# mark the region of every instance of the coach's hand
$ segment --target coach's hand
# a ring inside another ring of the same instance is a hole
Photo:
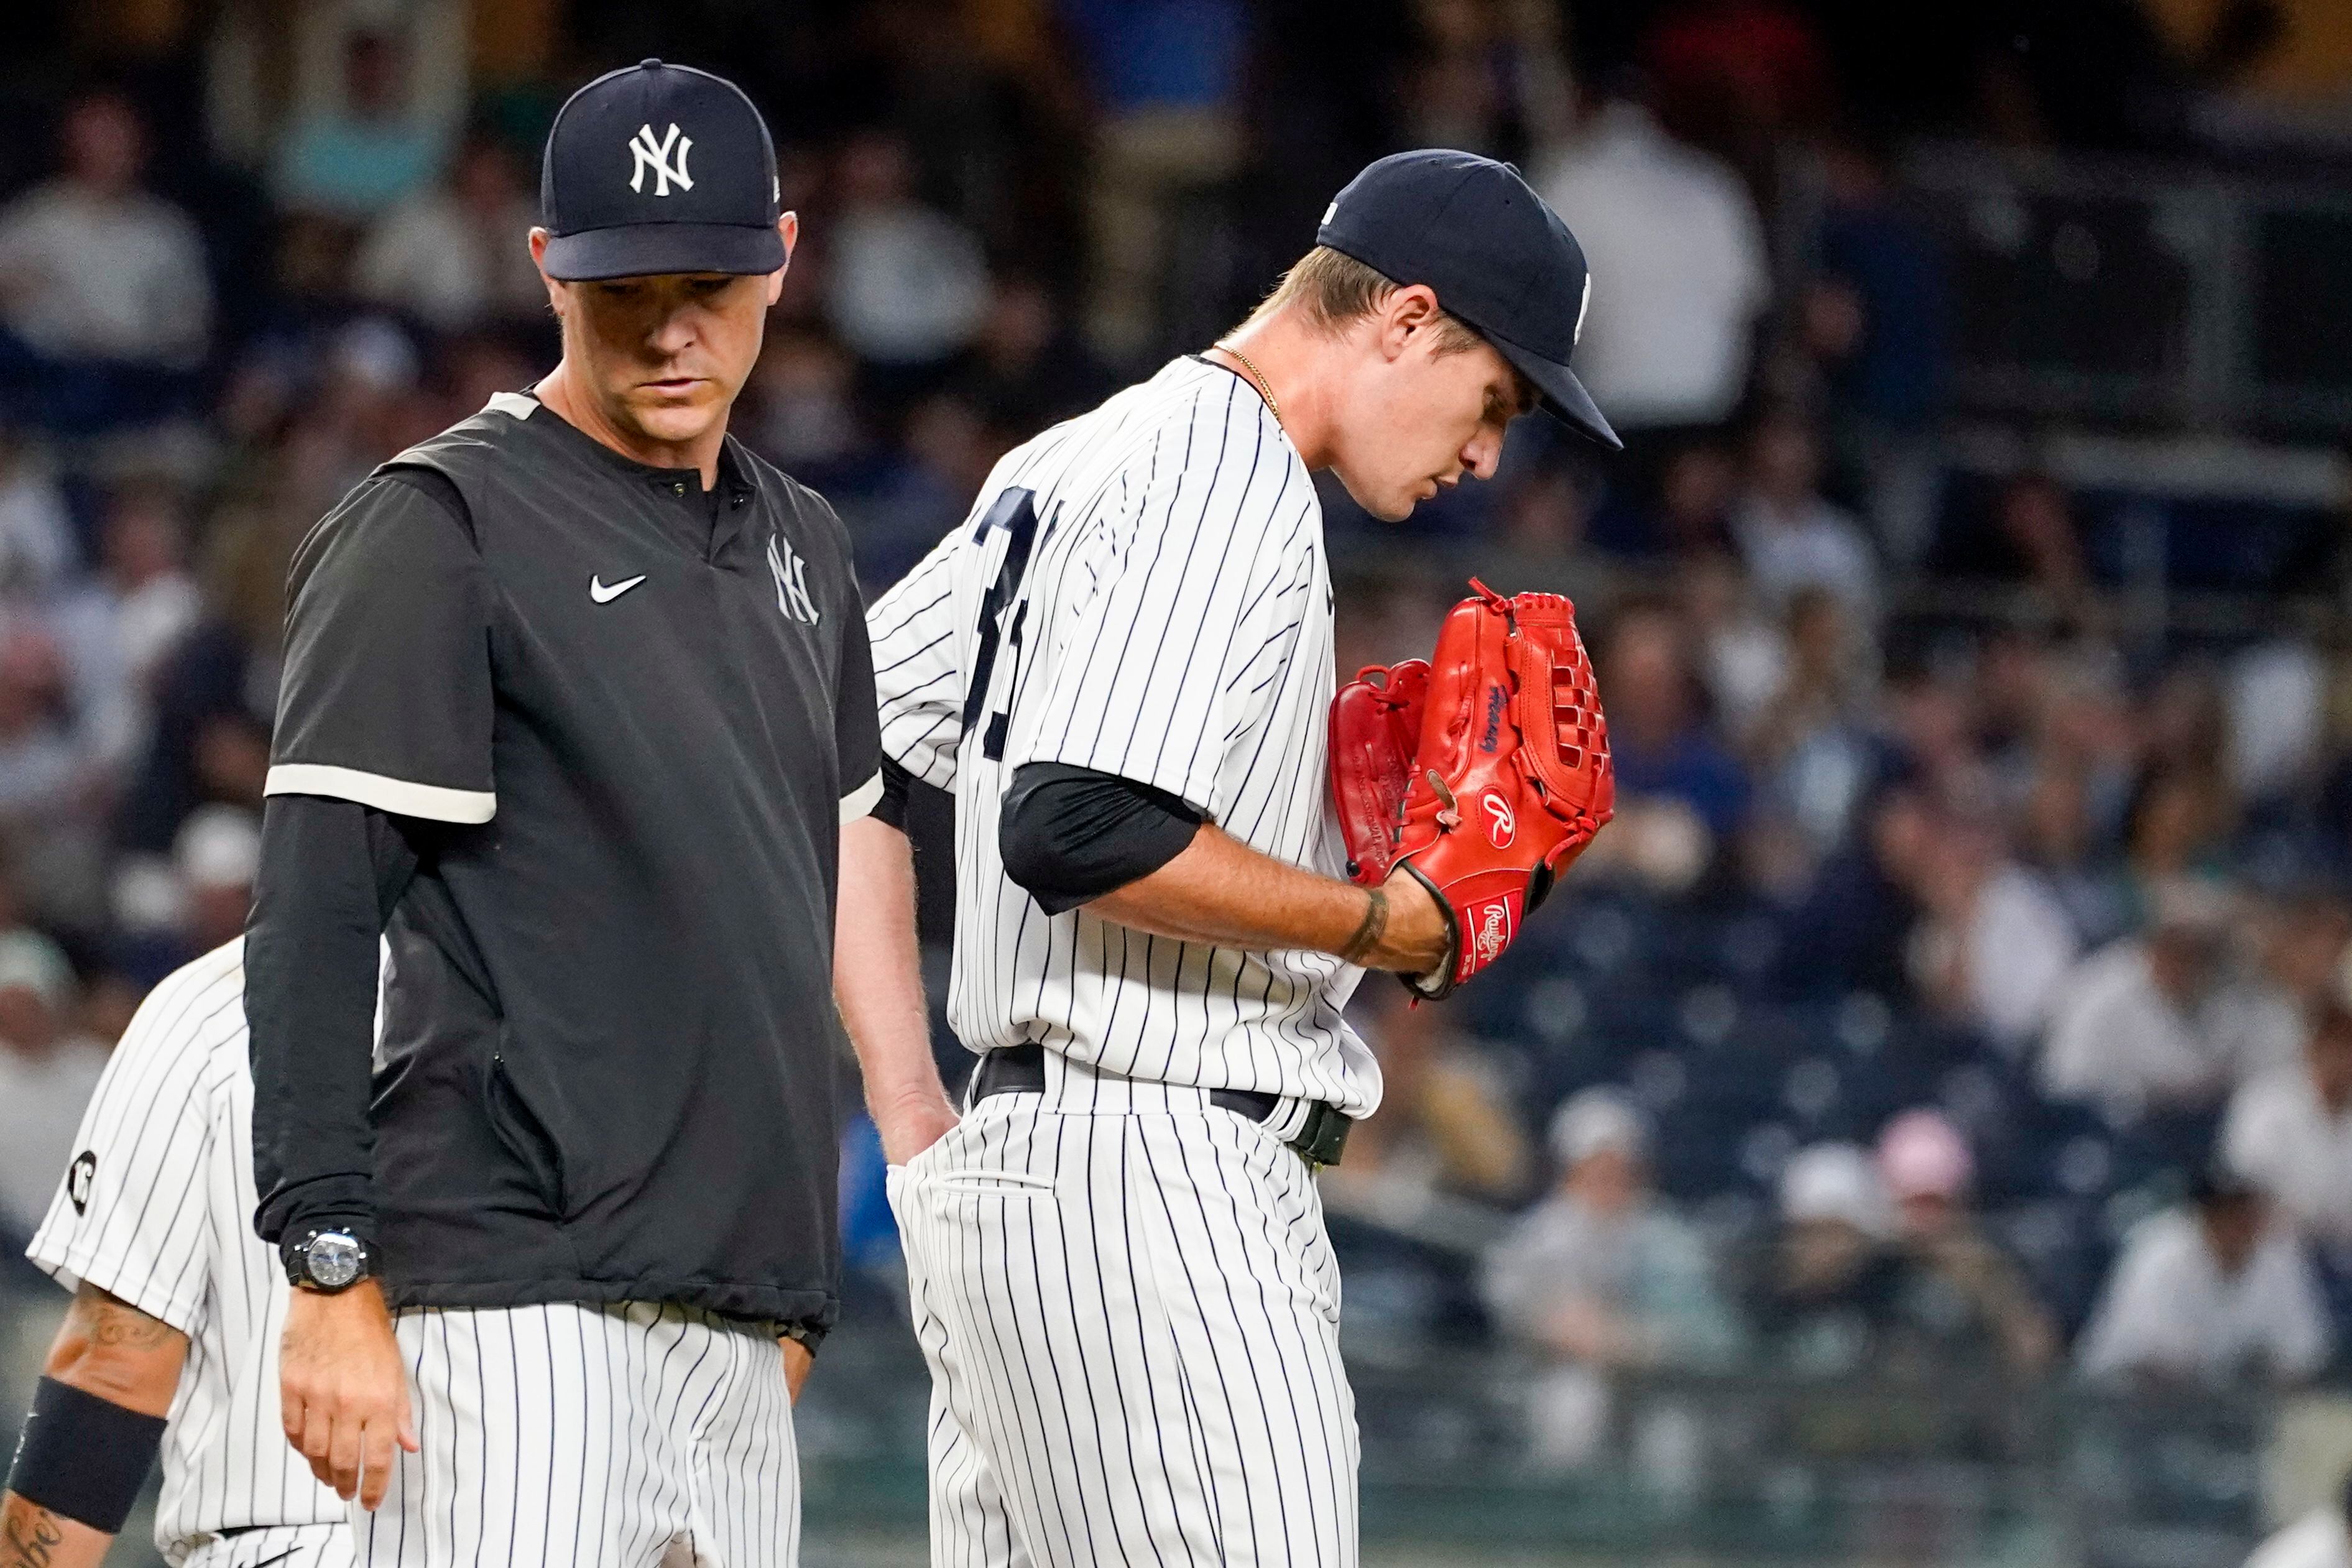
[[[406,1374],[379,1284],[369,1279],[336,1295],[299,1289],[290,1291],[281,1347],[281,1415],[287,1439],[304,1456],[316,1478],[348,1501],[356,1495],[364,1510],[373,1510],[384,1499],[394,1461],[394,1445],[413,1454],[420,1448],[411,1413]]]
[[[796,1405],[813,1365],[813,1352],[801,1342],[788,1336],[780,1336],[779,1341],[790,1403]]]
[[[910,1093],[893,1105],[878,1107],[877,1131],[887,1164],[904,1166],[955,1127],[960,1119],[942,1093],[933,1089],[927,1092]]]

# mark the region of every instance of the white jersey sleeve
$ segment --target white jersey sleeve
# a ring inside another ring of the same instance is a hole
[[[202,977],[184,969],[149,994],[111,1056],[83,1115],[73,1156],[41,1227],[26,1249],[32,1261],[69,1288],[84,1280],[194,1338],[208,1300],[215,1219],[207,1201],[206,1163],[213,1133],[205,1052],[186,1048],[187,1034],[206,1023],[209,994]]]
[[[1314,551],[1316,500],[1304,469],[1275,427],[1228,401],[1253,396],[1236,381],[1224,395],[1202,397],[1191,423],[1161,431],[1136,499],[1078,543],[1061,574],[1066,599],[1052,645],[1036,721],[1009,763],[1054,762],[1110,773],[1174,794],[1222,823],[1248,769],[1233,749],[1261,744],[1258,711],[1270,699],[1268,676],[1284,664],[1321,583]]]
[[[906,577],[879,598],[867,612],[884,753],[926,783],[942,789],[953,790],[965,693],[959,658],[956,603],[956,565],[969,527],[960,524]]]

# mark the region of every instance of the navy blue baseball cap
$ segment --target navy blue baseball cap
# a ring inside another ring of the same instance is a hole
[[[685,273],[766,274],[783,267],[787,256],[779,232],[780,190],[772,142],[761,116],[740,88],[701,69],[647,59],[636,66],[609,72],[578,89],[560,109],[548,136],[542,164],[541,222],[551,234],[541,262],[550,276],[566,281]]]
[[[1371,163],[1343,189],[1325,212],[1317,243],[1343,253],[1401,285],[1426,285],[1445,311],[1475,329],[1539,390],[1545,407],[1572,428],[1614,449],[1623,445],[1569,367],[1590,298],[1591,279],[1583,253],[1570,231],[1512,165],[1455,150],[1423,150],[1394,154]]]

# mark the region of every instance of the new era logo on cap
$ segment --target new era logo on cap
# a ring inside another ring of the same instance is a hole
[[[677,273],[767,274],[784,265],[776,165],[769,132],[756,108],[734,84],[698,69],[650,59],[597,79],[575,92],[558,113],[547,143],[542,169],[542,220],[551,235],[542,263],[551,276],[570,281]]]

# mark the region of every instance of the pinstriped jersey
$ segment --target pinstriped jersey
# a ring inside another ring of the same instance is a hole
[[[958,907],[949,1020],[974,1051],[1029,1041],[1130,1079],[1325,1099],[1355,1115],[1370,1114],[1380,1095],[1378,1068],[1339,1015],[1361,972],[1317,952],[1234,950],[1135,931],[1080,909],[1051,916],[1005,875],[997,843],[1003,797],[1022,763],[1050,761],[1114,774],[1178,795],[1232,836],[1270,857],[1335,877],[1345,861],[1326,785],[1327,716],[1333,688],[1332,603],[1318,502],[1305,465],[1255,391],[1223,368],[1189,357],[1009,453],[993,469],[968,519],[868,612],[885,751],[917,777],[955,794]]]
[[[346,1506],[316,1480],[282,1433],[278,1356],[288,1287],[277,1257],[250,1229],[257,1201],[250,1138],[251,1098],[241,940],[217,949],[171,974],[145,1000],[110,1060],[82,1119],[73,1160],[27,1256],[64,1284],[87,1281],[189,1336],[190,1348],[167,1418],[156,1543],[176,1563],[205,1538],[226,1529],[343,1523]]]

